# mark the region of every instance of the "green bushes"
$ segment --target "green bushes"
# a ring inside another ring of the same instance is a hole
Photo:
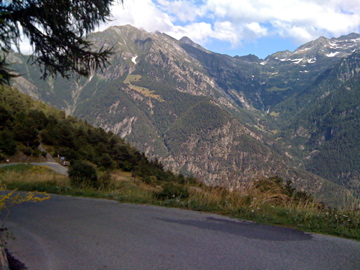
[[[71,185],[75,187],[90,187],[97,188],[98,186],[98,178],[96,168],[91,164],[87,162],[83,161],[75,161],[71,163],[71,164],[68,171],[68,177],[69,175]]]
[[[70,179],[70,183],[72,187],[81,188],[85,189],[88,188],[92,188],[100,190],[106,190],[112,187],[112,179],[110,171],[106,171],[99,176],[96,167],[92,164],[86,161],[81,161],[77,160],[73,161],[69,167],[68,175]]]
[[[16,147],[17,147],[15,139],[14,141],[14,136],[12,132],[6,127],[2,130],[0,130],[0,150],[5,154],[10,156],[15,154],[16,152]]]

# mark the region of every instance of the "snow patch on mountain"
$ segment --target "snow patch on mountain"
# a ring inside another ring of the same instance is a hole
[[[293,64],[299,64],[303,59],[304,58],[301,58],[297,59],[291,59],[289,60],[295,63]]]
[[[135,57],[132,57],[131,61],[135,64],[137,64],[136,60],[138,56],[133,56]]]
[[[332,52],[328,54],[325,55],[328,57],[334,57],[340,53],[341,52]]]
[[[308,59],[308,61],[307,61],[309,64],[316,63],[316,58],[310,58],[312,59]]]
[[[333,43],[329,42],[330,48],[334,49],[338,49],[343,47],[341,45],[340,47],[337,43]]]

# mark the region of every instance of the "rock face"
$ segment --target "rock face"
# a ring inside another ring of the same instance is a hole
[[[17,63],[14,68],[24,75],[15,85],[22,91],[47,102],[66,112],[86,120],[95,125],[118,134],[150,157],[156,157],[169,168],[184,173],[191,173],[207,184],[237,188],[245,182],[262,175],[278,175],[291,180],[299,187],[309,190],[315,194],[324,193],[324,187],[333,184],[306,171],[315,153],[308,142],[296,138],[311,138],[316,131],[296,122],[296,115],[302,108],[297,104],[299,94],[307,98],[304,103],[315,104],[315,87],[322,87],[321,96],[329,95],[329,84],[321,78],[326,76],[326,71],[350,55],[360,47],[360,35],[354,34],[336,39],[322,38],[304,45],[293,52],[277,52],[263,60],[251,55],[242,57],[231,57],[210,52],[185,37],[178,41],[162,33],[149,33],[129,26],[111,27],[105,31],[92,34],[89,38],[96,47],[112,46],[114,53],[107,68],[101,72],[92,72],[90,77],[67,81],[60,78],[40,82],[38,70],[27,65],[26,57],[16,55]],[[351,71],[340,74],[338,86],[356,76],[358,69]],[[338,190],[345,191],[338,185]]]

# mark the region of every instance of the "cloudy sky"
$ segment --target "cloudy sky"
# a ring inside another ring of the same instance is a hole
[[[168,34],[177,39],[187,36],[204,47],[212,51],[232,55],[240,55],[254,54],[261,58],[278,51],[287,49],[293,51],[299,46],[320,36],[330,37],[336,37],[354,32],[360,33],[360,0],[204,0],[200,1],[186,0],[124,0],[123,6],[119,0],[117,5],[113,6],[112,13],[113,17],[112,21],[102,26],[100,31],[112,25],[121,25],[130,24],[136,27],[152,32],[157,30]]]

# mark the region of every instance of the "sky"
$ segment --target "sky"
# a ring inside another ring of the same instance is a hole
[[[129,24],[150,32],[160,31],[177,39],[186,36],[210,51],[226,54],[233,56],[253,54],[263,59],[267,56],[278,51],[288,50],[293,51],[301,45],[322,36],[329,38],[348,34],[352,32],[360,33],[360,0],[203,0],[199,1],[187,0],[124,0],[122,5],[120,0],[116,0],[112,8],[112,20],[102,25],[97,30],[101,31],[110,26]]]

